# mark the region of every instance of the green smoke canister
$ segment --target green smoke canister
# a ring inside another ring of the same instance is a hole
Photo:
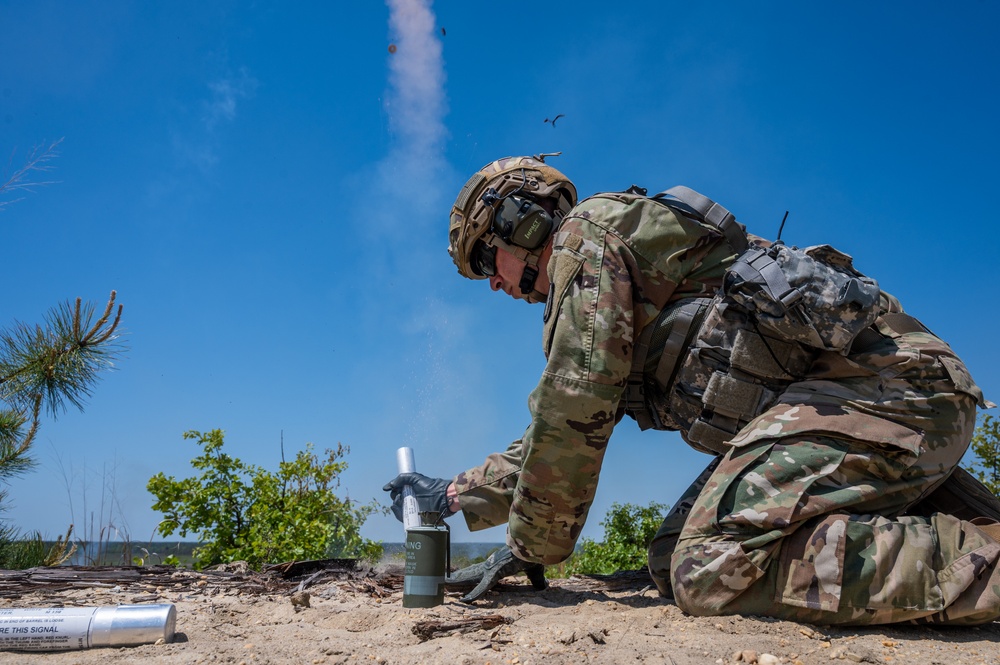
[[[449,532],[446,526],[423,526],[406,529],[403,608],[420,608],[433,607],[443,603],[444,593],[444,586],[449,549]]]

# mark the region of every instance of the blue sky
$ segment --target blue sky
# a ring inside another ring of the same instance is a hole
[[[64,137],[49,185],[0,211],[6,285],[0,298],[1,323],[38,321],[50,307],[78,296],[99,303],[117,289],[129,351],[114,373],[105,375],[85,409],[45,421],[35,448],[36,470],[12,482],[9,521],[54,537],[70,524],[112,525],[135,542],[149,540],[158,518],[144,484],[158,471],[184,478],[198,449],[182,432],[223,428],[230,452],[251,463],[276,468],[282,435],[287,455],[311,441],[320,449],[341,442],[351,447],[342,489],[357,500],[384,499],[380,488],[394,473],[396,447],[413,446],[418,471],[450,477],[518,438],[528,423],[527,397],[542,370],[541,307],[514,301],[458,276],[445,251],[448,207],[469,174],[501,155],[562,151],[551,163],[575,180],[580,193],[685,184],[721,201],[758,235],[773,237],[789,209],[783,239],[794,245],[833,243],[957,350],[989,397],[1000,401],[997,294],[998,87],[1000,5],[990,2],[712,2],[548,2],[525,8],[454,0],[329,3],[0,2],[0,173],[6,175],[37,145]],[[643,432],[626,420],[613,437],[586,536],[601,537],[599,521],[612,502],[671,503],[708,461],[671,433]],[[363,533],[375,539],[402,540],[400,524],[387,517],[370,520]],[[454,519],[455,539],[501,541],[502,530],[470,533]],[[555,128],[543,120],[564,113]]]

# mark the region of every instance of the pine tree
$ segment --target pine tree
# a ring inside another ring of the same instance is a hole
[[[96,306],[77,298],[74,304],[67,302],[52,308],[45,316],[42,324],[15,323],[0,332],[0,484],[32,468],[33,463],[29,453],[44,413],[55,418],[71,405],[81,410],[101,372],[111,368],[124,349],[118,333],[123,306],[116,304],[116,294],[113,290],[103,311],[98,317]],[[47,555],[25,555],[26,551],[39,552],[42,537],[36,533],[24,539],[16,529],[0,522],[0,567],[7,568],[46,562]],[[1,200],[14,191],[31,191],[34,187],[50,183],[31,179],[33,174],[49,170],[47,163],[54,155],[58,141],[45,148],[31,152],[25,165],[0,184],[0,211],[13,200]],[[0,515],[4,511],[8,493],[0,486]]]

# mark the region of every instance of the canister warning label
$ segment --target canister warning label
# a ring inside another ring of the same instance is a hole
[[[92,610],[84,614],[66,614],[62,607],[36,610],[0,610],[0,650],[12,650],[39,651],[81,649],[89,647],[89,630],[93,614]],[[24,612],[32,612],[28,616]]]

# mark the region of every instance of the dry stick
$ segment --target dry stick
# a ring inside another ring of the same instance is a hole
[[[301,582],[298,586],[297,591],[301,592],[318,577],[324,574],[329,571],[324,570],[320,570],[315,573],[306,579]]]
[[[44,149],[36,146],[29,155],[25,164],[13,173],[7,181],[0,184],[0,192],[17,190],[32,191],[37,187],[53,184],[57,181],[40,181],[34,182],[25,179],[33,171],[46,172],[52,169],[45,163],[58,154],[55,149],[64,139],[59,139]],[[0,201],[1,208],[20,199],[15,199],[6,201]],[[10,159],[13,160],[13,152]]]
[[[453,632],[465,632],[495,628],[512,622],[512,620],[498,614],[443,621],[419,621],[412,628],[412,632],[424,641],[437,637],[445,636]]]

